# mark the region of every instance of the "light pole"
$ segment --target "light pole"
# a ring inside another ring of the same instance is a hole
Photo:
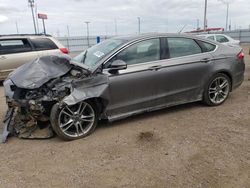
[[[207,0],[205,0],[205,4],[204,15],[204,31],[206,31],[207,27]]]
[[[141,30],[141,21],[140,17],[137,17],[138,21],[138,34],[140,34]]]
[[[39,28],[38,16],[37,9],[37,3],[35,6],[35,16],[36,14],[35,18],[36,16],[36,21],[37,33],[39,34],[40,33]]]
[[[228,29],[228,24],[229,10],[229,2],[226,2],[227,8],[226,21],[226,32]]]
[[[67,24],[67,44],[68,50],[70,50],[69,41],[70,34],[69,30],[69,26]]]
[[[28,0],[29,5],[31,8],[32,15],[33,19],[34,28],[35,32],[35,34],[37,34],[36,23],[35,24],[34,10],[33,11],[34,5],[34,0]]]
[[[87,21],[84,23],[86,23],[87,29],[87,42],[88,48],[90,46],[89,39],[89,23],[91,22]]]

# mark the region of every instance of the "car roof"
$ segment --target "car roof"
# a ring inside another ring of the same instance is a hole
[[[191,34],[175,33],[148,33],[144,34],[138,34],[122,36],[117,36],[112,39],[115,39],[129,41],[143,40],[144,39],[158,37],[183,37],[197,39],[202,39],[198,37],[195,37],[197,36]]]
[[[47,37],[52,37],[51,35],[47,35],[46,33],[46,35],[42,34],[11,34],[9,35],[0,35],[0,39],[14,39],[23,38],[21,39],[26,38],[35,38],[44,37],[42,38]]]

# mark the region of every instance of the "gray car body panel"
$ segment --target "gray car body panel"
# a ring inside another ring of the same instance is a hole
[[[77,80],[72,80],[71,85],[71,93],[60,102],[70,105],[73,105],[81,101],[94,98],[101,98],[105,103],[101,118],[106,118],[112,121],[147,111],[150,111],[170,106],[202,100],[204,89],[209,79],[218,72],[222,72],[228,75],[232,81],[232,90],[240,85],[244,78],[244,73],[245,67],[244,63],[239,63],[236,56],[242,49],[230,47],[222,45],[222,44],[201,38],[188,35],[172,34],[149,34],[151,35],[120,37],[120,39],[124,39],[124,44],[102,58],[93,69],[88,69],[90,76]],[[109,60],[124,49],[136,43],[153,38],[161,38],[165,37],[178,37],[194,39],[202,41],[216,45],[215,51],[168,59],[163,59],[158,61],[129,65],[126,70],[121,70],[114,74],[109,72],[109,69],[101,69]],[[49,81],[50,79],[62,76],[68,72],[72,66],[70,64],[60,68],[54,72],[47,78],[43,74],[38,80],[23,84],[22,79],[27,80],[27,76],[21,76],[22,71],[28,71],[21,67],[19,73],[13,73],[5,83],[5,88],[6,96],[11,98],[12,94],[9,88],[13,83],[19,87],[29,89],[33,89]],[[85,66],[77,66],[86,69]],[[29,64],[23,66],[30,66]]]
[[[62,101],[68,105],[73,105],[81,101],[86,100],[92,98],[101,98],[104,100],[109,101],[109,89],[108,91],[109,82],[108,78],[106,75],[98,74],[98,75],[91,77],[85,78],[87,79],[77,81],[72,83],[72,91],[70,95],[65,97]]]

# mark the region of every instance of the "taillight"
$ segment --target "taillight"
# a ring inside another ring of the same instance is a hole
[[[60,51],[65,54],[68,54],[69,52],[67,48],[60,48]]]
[[[241,51],[237,56],[237,57],[239,60],[243,60],[244,58],[244,53]]]

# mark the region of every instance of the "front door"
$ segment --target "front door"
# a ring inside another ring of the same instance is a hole
[[[106,72],[109,76],[110,102],[107,109],[108,116],[114,118],[120,115],[129,115],[132,113],[136,113],[137,111],[146,110],[153,105],[154,94],[156,77],[157,77],[154,65],[160,61],[160,38],[155,38],[138,42],[129,46],[123,50],[115,56],[107,63],[107,67]],[[122,70],[116,74],[112,74],[108,73],[108,64],[115,60],[122,60],[126,62],[128,66],[126,70]]]

